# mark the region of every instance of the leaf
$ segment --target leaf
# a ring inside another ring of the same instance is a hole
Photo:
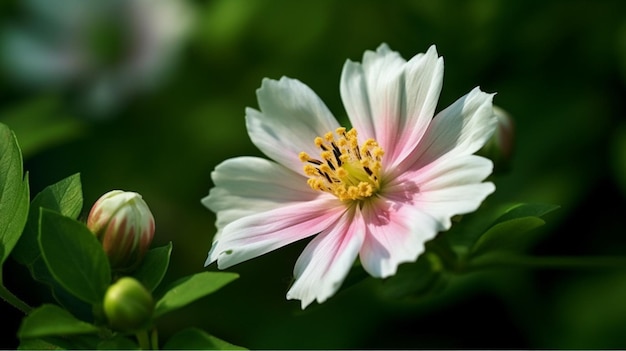
[[[56,281],[66,290],[83,301],[93,304],[100,304],[111,279],[111,272],[107,257],[102,248],[100,243],[84,224],[50,210],[41,208],[39,243],[43,258],[50,272]]]
[[[557,209],[559,206],[543,204],[520,204],[512,207],[502,215],[480,236],[471,249],[470,256],[476,256],[499,250],[523,250],[535,239],[535,235],[529,234],[530,231],[543,225],[546,222],[540,217]]]
[[[55,305],[49,304],[45,304],[33,311],[23,319],[22,323],[18,331],[18,336],[20,339],[31,338],[40,338],[50,336],[63,336],[77,334],[97,333],[100,330],[96,326],[77,319],[65,310]]]
[[[237,346],[222,340],[211,335],[198,328],[189,328],[175,334],[167,341],[163,347],[163,349],[178,350],[188,349],[209,350],[246,350],[248,349],[238,346]]]
[[[238,278],[238,274],[226,272],[202,272],[181,279],[174,283],[157,303],[155,309],[155,318],[161,316],[166,313],[182,307],[196,300],[212,293],[229,283]]]
[[[20,341],[18,348],[18,350],[65,350],[67,349],[62,347],[41,339],[25,339]]]
[[[172,250],[172,244],[171,242],[162,247],[151,249],[146,255],[141,264],[133,274],[134,277],[141,282],[149,291],[153,291],[159,285],[166,273],[169,266],[171,252]]]
[[[37,194],[31,203],[28,218],[24,231],[13,252],[13,257],[20,263],[26,265],[33,265],[35,261],[40,258],[39,244],[37,239],[39,228],[39,216],[41,207],[49,209],[71,218],[76,219],[81,212],[83,204],[82,189],[79,174],[75,174],[45,188],[41,192]]]
[[[29,186],[27,178],[23,172],[23,164],[21,152],[16,138],[13,132],[5,125],[0,122],[0,268],[10,254],[20,237],[26,222],[29,208]],[[1,281],[1,269],[0,271],[0,283]]]

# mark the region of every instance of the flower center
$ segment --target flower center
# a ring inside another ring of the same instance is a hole
[[[381,167],[381,162],[384,152],[374,139],[368,139],[359,147],[357,137],[357,132],[354,128],[349,131],[342,127],[327,133],[323,137],[316,137],[314,142],[321,151],[319,159],[313,158],[303,151],[299,155],[300,160],[305,163],[304,172],[309,178],[307,182],[312,189],[328,192],[333,194],[343,201],[350,200],[363,200],[375,194],[380,188],[379,174]]]

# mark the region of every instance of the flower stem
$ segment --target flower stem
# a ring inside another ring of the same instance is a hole
[[[136,333],[136,337],[138,341],[140,349],[143,350],[151,350],[150,338],[149,338],[147,330],[142,330]]]
[[[553,269],[626,269],[626,258],[622,257],[584,257],[552,256],[545,257],[537,256],[507,255],[493,255],[477,258],[470,261],[466,267],[468,271],[474,271],[486,269],[519,267],[518,268]]]
[[[0,284],[0,297],[13,306],[25,314],[31,313],[32,308],[8,290],[4,285]]]

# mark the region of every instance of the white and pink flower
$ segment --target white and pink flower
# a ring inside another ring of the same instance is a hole
[[[376,51],[366,51],[361,63],[346,61],[340,81],[341,96],[352,126],[344,129],[317,95],[300,81],[284,77],[279,80],[265,79],[257,93],[260,110],[246,109],[247,130],[253,143],[272,160],[255,157],[239,157],[227,160],[217,166],[211,176],[215,186],[201,202],[217,214],[217,231],[205,265],[216,262],[221,270],[305,238],[314,236],[297,261],[294,270],[295,281],[287,293],[287,298],[301,300],[302,309],[314,301],[323,302],[338,290],[357,257],[366,271],[374,277],[384,278],[395,274],[399,264],[415,261],[424,250],[424,243],[451,227],[451,217],[475,211],[496,186],[484,181],[492,172],[492,161],[473,154],[484,145],[494,131],[496,120],[492,105],[493,94],[486,94],[477,87],[435,116],[435,111],[443,81],[443,60],[432,45],[425,54],[420,54],[407,61],[383,43]]]

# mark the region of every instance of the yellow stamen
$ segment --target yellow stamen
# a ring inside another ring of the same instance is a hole
[[[316,159],[304,152],[299,153],[299,159],[305,163],[304,172],[309,178],[307,182],[312,189],[328,192],[333,194],[343,201],[356,200],[363,200],[377,193],[380,187],[379,173],[382,167],[381,163],[384,152],[374,139],[368,139],[359,148],[356,129],[347,130],[341,127],[332,132],[328,132],[323,137],[316,137],[314,143],[320,150],[320,158]]]

